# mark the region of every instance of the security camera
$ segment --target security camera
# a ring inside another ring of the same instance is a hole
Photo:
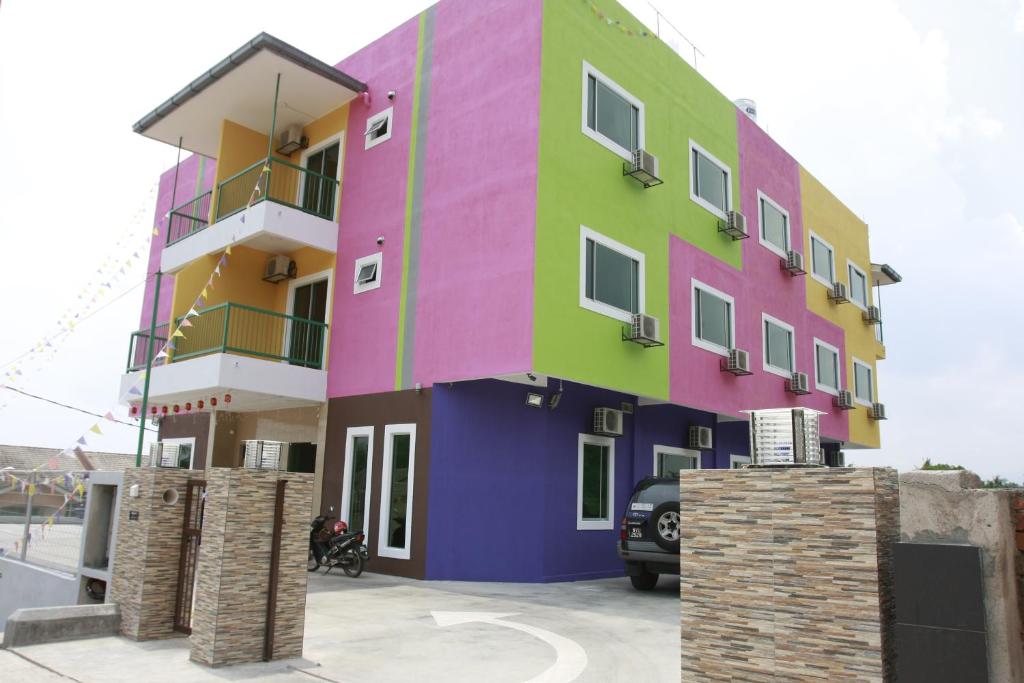
[[[392,101],[395,99],[396,95],[396,91],[392,90],[389,90],[387,94],[387,98]]]
[[[378,236],[375,242],[379,245],[383,245],[385,240],[383,236]]]

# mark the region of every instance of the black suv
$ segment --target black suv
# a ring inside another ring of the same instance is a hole
[[[679,479],[648,477],[639,482],[630,498],[622,520],[618,548],[619,555],[626,562],[626,571],[634,588],[641,590],[653,590],[660,574],[679,574],[680,521],[679,502]]]

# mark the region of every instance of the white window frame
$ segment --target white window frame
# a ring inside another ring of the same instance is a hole
[[[659,454],[665,454],[676,455],[695,458],[696,464],[696,469],[702,469],[701,456],[701,451],[676,447],[655,444],[653,447],[653,463],[652,474],[656,477],[660,476],[659,471]]]
[[[345,463],[343,474],[341,506],[339,510],[339,520],[343,514],[348,517],[345,521],[351,524],[350,513],[350,495],[353,466],[353,444],[356,437],[365,436],[368,440],[366,475],[366,488],[364,496],[364,526],[362,530],[366,537],[363,542],[369,547],[371,504],[372,476],[373,466],[374,426],[364,426],[362,427],[349,427],[346,432]]]
[[[761,318],[762,350],[763,371],[790,379],[793,373],[797,372],[796,340],[795,327],[766,313],[762,313]],[[790,350],[793,367],[790,371],[770,364],[769,360],[768,337],[766,326],[767,322],[775,325],[789,332],[790,336]]]
[[[851,357],[853,368],[853,377],[851,383],[854,402],[860,405],[870,408],[875,399],[876,391],[874,384],[874,368],[869,364],[855,357]],[[862,366],[869,371],[871,400],[866,401],[858,397],[856,382],[857,374],[856,370],[858,365]]]
[[[638,313],[645,313],[645,258],[644,254],[581,224],[580,229],[580,243],[579,278],[580,282],[579,299],[579,307],[628,323],[632,323],[632,313],[590,298],[586,297],[586,244],[588,239],[593,241],[634,260],[638,263]]]
[[[344,154],[345,150],[344,137],[346,132],[342,131],[302,151],[298,165],[305,170],[308,158],[313,155],[332,145],[336,142],[339,146],[339,152],[338,163],[335,175],[338,182],[334,202],[334,220],[337,220],[340,203],[341,172],[344,166]],[[296,206],[302,206],[305,184],[300,173],[300,177],[296,191]]]
[[[378,252],[356,259],[355,262],[353,278],[353,293],[358,294],[380,288],[382,277],[382,252]],[[359,274],[363,267],[372,263],[376,263],[376,279],[368,283],[360,284],[358,280]]]
[[[394,128],[393,107],[390,107],[368,118],[364,132],[364,150],[370,149],[390,139]],[[368,132],[374,124],[387,118],[387,132],[383,135],[372,140],[367,137]]]
[[[813,338],[814,350],[814,366],[815,388],[822,392],[837,396],[842,386],[842,355],[838,348],[816,337]],[[825,385],[820,382],[818,363],[818,347],[821,347],[833,353],[835,357],[836,377],[836,388]]]
[[[809,231],[808,249],[810,257],[810,267],[809,274],[815,280],[830,289],[834,288],[832,283],[819,276],[815,271],[815,257],[813,245],[815,239],[830,250],[830,255],[831,269],[833,280],[837,282],[836,259],[836,253],[832,244],[813,231]]]
[[[190,445],[190,457],[188,470],[192,470],[194,467],[196,437],[181,437],[179,438],[171,438],[161,439],[160,443],[180,446],[183,445]]]
[[[792,227],[789,212],[779,204],[773,200],[760,190],[757,191],[758,200],[758,226],[759,240],[760,244],[783,258],[789,257],[787,251],[792,249]],[[783,215],[785,219],[786,229],[785,239],[786,243],[786,249],[782,249],[765,238],[763,207],[762,201],[769,204]]]
[[[734,469],[736,464],[751,464],[752,460],[751,456],[745,455],[733,454],[729,454],[729,465],[730,469]]]
[[[864,270],[858,267],[851,259],[847,258],[847,280],[849,292],[849,301],[865,312],[871,300],[871,284],[867,274]],[[865,289],[864,287],[865,300],[863,304],[854,299],[852,283],[853,280],[851,271],[855,271],[859,274],[864,277]]]
[[[381,477],[381,490],[378,526],[379,535],[378,544],[378,556],[406,560],[410,560],[413,522],[413,496],[415,488],[415,465],[416,423],[385,425],[384,435],[383,454]],[[410,446],[408,491],[406,509],[405,548],[395,548],[388,545],[388,533],[390,514],[390,500],[392,457],[392,436],[410,434]]]
[[[691,309],[690,313],[691,323],[691,341],[694,346],[728,357],[729,349],[712,342],[702,339],[699,335],[699,329],[696,317],[697,305],[697,290],[702,290],[723,300],[730,304],[729,313],[730,337],[733,348],[737,347],[735,317],[736,309],[734,298],[694,278],[691,278]]]
[[[286,315],[294,316],[294,293],[297,288],[322,280],[326,280],[326,291],[327,295],[324,322],[327,327],[324,336],[321,363],[321,370],[325,370],[327,358],[329,342],[328,336],[331,328],[331,320],[333,309],[333,268],[299,278],[289,280],[286,304]],[[283,333],[282,350],[290,350],[290,340],[291,326],[286,324]],[[289,361],[282,360],[281,364]]]
[[[581,113],[583,134],[599,143],[607,149],[626,160],[631,162],[633,155],[633,150],[628,150],[604,135],[588,126],[588,78],[592,76],[621,97],[637,108],[638,123],[637,128],[637,143],[639,149],[645,149],[645,111],[643,102],[638,99],[594,67],[584,59],[582,63],[582,106]]]
[[[613,438],[609,437],[580,433],[578,439],[577,486],[576,519],[576,527],[578,531],[599,530],[613,530],[616,511],[614,498],[615,468],[615,443]],[[582,514],[583,486],[583,468],[584,444],[603,446],[609,449],[608,481],[607,486],[608,520],[583,519]]]
[[[726,213],[699,196],[696,191],[697,177],[695,172],[693,156],[695,150],[719,167],[726,175],[726,211],[732,210],[733,205],[732,188],[732,176],[730,167],[709,152],[691,138],[689,142],[688,165],[688,173],[690,177],[690,199],[721,219],[726,219]]]

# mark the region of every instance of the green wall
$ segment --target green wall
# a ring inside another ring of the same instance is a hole
[[[739,199],[739,168],[735,106],[657,38],[639,35],[645,28],[617,3],[602,0],[594,6],[587,0],[545,0],[543,21],[535,287],[534,370],[542,373],[655,398],[668,399],[668,347],[646,349],[621,340],[622,322],[579,307],[580,224],[645,254],[646,313],[660,318],[663,341],[669,344],[668,235],[675,234],[736,268],[741,268],[741,245],[717,232],[717,217],[691,201],[689,189],[689,142],[691,138],[731,168],[734,203]],[[663,185],[648,189],[622,174],[623,159],[582,133],[583,65],[584,60],[645,104],[646,149],[658,157]]]

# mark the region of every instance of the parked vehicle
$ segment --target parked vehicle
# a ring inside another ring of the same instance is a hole
[[[619,555],[626,563],[626,572],[636,590],[652,590],[656,585],[660,574],[679,574],[680,521],[679,504],[679,479],[648,477],[637,484],[628,502],[621,522],[618,549]]]
[[[366,536],[362,530],[349,531],[346,523],[340,520],[335,523],[332,529],[328,529],[326,523],[332,517],[322,515],[313,519],[310,525],[310,541],[307,571],[314,572],[322,566],[327,567],[327,574],[335,567],[341,567],[346,575],[354,578],[360,575],[368,559],[368,552],[363,542]]]

